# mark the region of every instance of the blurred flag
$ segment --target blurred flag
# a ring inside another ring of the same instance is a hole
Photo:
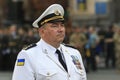
[[[107,12],[107,3],[105,2],[96,2],[95,7],[96,14],[100,14],[100,15],[108,13]]]
[[[86,10],[86,0],[77,0],[77,6],[78,10],[82,11]]]

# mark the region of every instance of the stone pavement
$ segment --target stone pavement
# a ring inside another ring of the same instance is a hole
[[[10,72],[0,72],[0,80],[11,80],[12,78],[11,79],[12,73]]]
[[[98,72],[91,72],[87,74],[88,80],[120,80],[120,72],[117,71],[112,69],[102,69],[100,70],[96,71]]]
[[[114,70],[108,69],[109,70],[103,69],[101,69],[96,72],[91,72],[87,74],[88,80],[120,80],[120,73],[119,73]],[[12,72],[0,72],[0,80],[11,80]]]

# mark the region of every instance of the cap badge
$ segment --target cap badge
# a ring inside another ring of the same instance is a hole
[[[54,13],[54,14],[59,15],[60,14],[58,10],[57,9]]]

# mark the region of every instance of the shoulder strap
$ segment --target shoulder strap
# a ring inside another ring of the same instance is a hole
[[[22,49],[27,50],[36,46],[37,46],[36,43],[34,43],[29,45],[26,47]]]
[[[68,44],[64,44],[64,46],[69,47],[76,49],[78,48],[75,48],[75,47]]]

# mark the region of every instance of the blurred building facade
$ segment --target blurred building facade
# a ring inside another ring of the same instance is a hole
[[[72,20],[72,24],[76,23],[80,25],[88,24],[89,25],[106,26],[114,22],[119,22],[120,20],[120,4],[119,6],[120,0],[0,0],[0,22],[11,22],[12,20],[13,24],[15,22],[20,23],[30,23],[34,20],[50,5],[54,3],[58,3],[62,5],[64,8],[66,12],[65,16],[68,20],[68,18]]]
[[[32,23],[34,19],[35,20],[49,5],[50,5],[54,3],[58,3],[60,4],[66,9],[68,5],[68,0],[0,0],[0,22],[6,24],[10,23],[21,24],[28,23]]]
[[[89,25],[103,26],[107,26],[111,24],[111,23],[115,21],[115,15],[114,17],[115,12],[113,11],[117,8],[114,6],[116,4],[114,0],[70,0],[70,6],[68,7],[74,11],[69,11],[70,13],[71,19],[72,17],[73,24],[76,23],[80,25],[88,24]]]

